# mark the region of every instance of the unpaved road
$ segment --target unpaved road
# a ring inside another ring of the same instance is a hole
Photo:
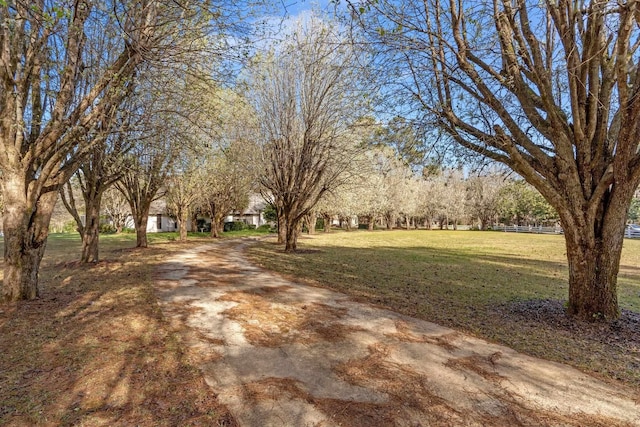
[[[629,389],[609,385],[568,366],[526,356],[506,347],[490,343],[434,324],[354,301],[345,295],[325,289],[292,282],[249,263],[241,253],[246,242],[226,241],[190,249],[162,267],[157,282],[157,289],[163,312],[189,337],[184,339],[198,358],[205,379],[221,402],[227,405],[241,426],[516,426],[607,426],[640,425],[640,403]]]

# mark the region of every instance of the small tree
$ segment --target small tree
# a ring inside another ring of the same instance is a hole
[[[129,204],[120,191],[119,192],[115,186],[108,188],[103,195],[102,202],[102,206],[106,215],[115,229],[116,233],[121,233],[126,225],[128,219],[131,214]]]
[[[339,29],[313,17],[305,23],[300,22],[282,45],[274,48],[264,56],[255,58],[251,74],[252,101],[260,123],[260,141],[265,167],[261,180],[262,186],[272,198],[278,214],[279,232],[284,234],[286,251],[296,250],[300,222],[328,190],[337,186],[355,151],[345,136],[357,118],[362,98],[358,92],[358,76],[354,67],[356,59],[354,49],[339,34]]]
[[[498,210],[498,196],[502,187],[505,185],[504,177],[497,174],[489,174],[487,175],[478,175],[470,177],[467,182],[466,194],[466,208],[472,219],[478,220],[480,230],[486,230],[495,220]]]

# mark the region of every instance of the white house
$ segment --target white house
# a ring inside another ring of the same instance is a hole
[[[240,221],[245,222],[246,224],[255,226],[256,228],[262,225],[266,224],[263,213],[267,204],[259,194],[252,194],[249,198],[249,203],[247,208],[241,212],[237,211],[231,213],[225,218],[225,222]]]
[[[165,201],[161,199],[153,202],[150,207],[147,225],[147,232],[151,233],[158,232],[168,232],[177,231],[178,226],[177,221],[168,214]],[[240,221],[256,227],[266,224],[263,213],[266,203],[261,196],[256,194],[249,197],[249,205],[246,210],[240,211],[232,212],[225,218],[225,222]],[[206,224],[210,224],[211,220],[208,216],[199,215],[203,219]],[[191,230],[191,218],[187,223],[187,229]]]
[[[147,223],[147,232],[169,232],[176,231],[178,227],[176,219],[171,218],[167,212],[166,203],[163,199],[157,200],[151,203]],[[187,226],[189,230],[190,225],[188,222]]]

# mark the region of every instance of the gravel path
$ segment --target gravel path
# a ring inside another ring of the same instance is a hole
[[[401,315],[372,305],[355,302],[345,295],[325,289],[292,282],[253,265],[244,256],[242,250],[248,241],[225,241],[190,249],[161,267],[158,274],[157,290],[163,311],[182,332],[191,352],[196,355],[206,380],[221,402],[227,405],[241,426],[513,426],[517,425],[582,426],[640,426],[640,405],[637,397],[624,387],[608,384],[568,366],[526,356],[506,347],[490,343],[435,324]]]

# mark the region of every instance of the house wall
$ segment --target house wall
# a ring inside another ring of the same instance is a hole
[[[225,218],[225,222],[242,221],[250,225],[254,225],[258,227],[267,223],[266,222],[261,211],[260,214],[255,213],[247,214],[238,214],[230,215]]]
[[[150,214],[147,221],[147,232],[170,232],[177,231],[177,225],[176,221],[166,215],[161,214],[153,215]]]

